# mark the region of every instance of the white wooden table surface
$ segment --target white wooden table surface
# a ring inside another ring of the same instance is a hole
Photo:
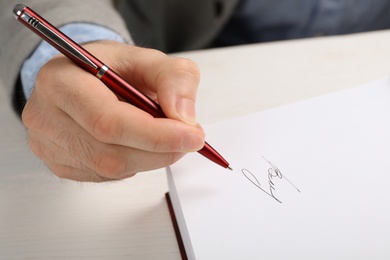
[[[9,99],[0,85],[0,259],[151,259],[170,260],[181,259],[164,196],[168,190],[164,169],[139,174],[125,181],[99,184],[79,183],[59,179],[49,172],[40,160],[30,153],[26,143],[26,133],[20,121],[11,110]],[[207,123],[273,107],[368,82],[390,74],[390,31],[381,31],[354,35],[270,43],[182,53],[176,55],[194,59],[201,69],[201,82],[197,103],[199,123]]]

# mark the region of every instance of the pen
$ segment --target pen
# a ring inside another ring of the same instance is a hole
[[[98,78],[112,91],[118,96],[125,101],[148,113],[157,118],[166,118],[159,104],[158,104],[135,88],[128,83],[116,73],[99,60],[44,19],[28,7],[21,4],[16,4],[13,11],[15,18],[75,63],[80,67]],[[214,149],[206,142],[204,147],[198,152],[215,163],[225,168],[232,170],[229,166],[229,163]]]

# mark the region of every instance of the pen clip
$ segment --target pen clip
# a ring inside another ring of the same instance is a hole
[[[21,12],[23,13],[19,13],[19,18],[23,20],[42,34],[45,38],[53,43],[58,47],[62,49],[67,53],[79,60],[93,69],[98,69],[98,66],[94,63],[87,57],[72,45],[60,35],[55,32],[48,27],[44,24],[38,19],[26,12]]]

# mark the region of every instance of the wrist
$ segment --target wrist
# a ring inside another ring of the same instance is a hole
[[[41,41],[30,57],[26,59],[21,68],[20,76],[23,92],[26,99],[30,97],[33,88],[35,84],[35,80],[39,71],[44,64],[59,53],[56,49],[44,41]],[[102,40],[112,40],[120,42],[124,42],[124,39],[115,32],[107,28],[97,25],[85,23],[71,23],[73,24],[68,24],[61,27],[59,29],[77,43],[82,44],[84,43]]]

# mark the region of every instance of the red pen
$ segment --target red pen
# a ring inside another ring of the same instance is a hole
[[[116,73],[103,63],[71,39],[28,7],[21,4],[16,4],[13,11],[15,18],[67,57],[80,67],[98,78],[112,91],[123,100],[150,114],[155,117],[162,118],[166,117],[161,108],[158,104],[135,88],[128,83]],[[204,147],[198,152],[215,163],[225,168],[232,170],[229,166],[229,163],[214,149],[206,142]]]

